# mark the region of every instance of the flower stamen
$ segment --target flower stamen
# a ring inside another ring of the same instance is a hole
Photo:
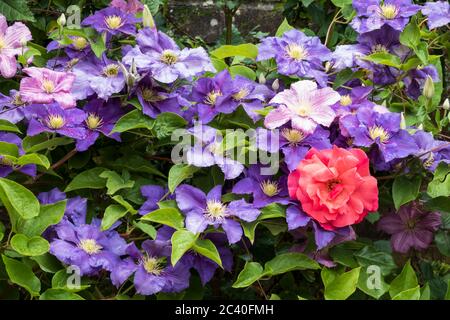
[[[373,127],[369,128],[369,135],[372,140],[376,140],[378,137],[381,143],[386,143],[390,139],[390,135],[383,127],[379,126],[371,126]]]
[[[77,246],[87,253],[90,254],[90,255],[99,253],[103,248],[102,246],[97,243],[94,239],[82,239]]]
[[[308,51],[301,45],[293,44],[289,44],[285,49],[288,56],[293,59],[299,61],[306,59],[308,55]]]
[[[264,180],[266,181],[261,182],[260,187],[264,194],[270,197],[272,197],[276,195],[280,192],[278,185],[278,182],[269,180]]]
[[[112,15],[105,18],[105,23],[109,29],[115,30],[123,26],[124,22],[121,17],[116,15]]]

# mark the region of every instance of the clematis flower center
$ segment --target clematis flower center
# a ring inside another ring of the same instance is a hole
[[[89,129],[93,130],[98,128],[102,126],[103,125],[103,121],[101,117],[94,113],[89,113],[87,118],[85,121],[86,124]]]
[[[161,96],[155,91],[149,88],[144,88],[141,90],[142,96],[142,98],[147,102],[154,102],[163,100],[165,99]]]
[[[142,260],[142,264],[146,272],[150,274],[155,275],[157,276],[161,274],[163,270],[162,261],[162,260],[155,257],[149,256],[145,256]]]
[[[109,78],[116,77],[118,76],[119,72],[119,66],[115,64],[110,64],[105,67],[104,67],[103,71],[103,75],[104,75]]]
[[[347,106],[352,104],[352,100],[350,96],[351,95],[343,95],[342,97],[341,95],[340,104],[343,106]]]
[[[290,44],[285,49],[288,56],[293,59],[298,61],[303,60],[308,56],[308,53],[306,49],[301,45],[294,44]]]
[[[105,23],[109,29],[115,30],[116,29],[120,28],[124,23],[121,17],[116,15],[112,15],[105,18]]]
[[[45,122],[46,122],[47,127],[51,128],[49,129],[55,129],[53,130],[59,129],[63,127],[65,123],[65,120],[63,116],[59,115],[50,114]]]
[[[433,153],[431,151],[428,156],[426,161],[423,164],[425,168],[428,168],[432,166],[435,160],[435,157]]]
[[[302,117],[306,117],[310,114],[311,110],[311,106],[310,105],[306,103],[301,103],[297,108],[297,114],[301,116]]]
[[[383,127],[379,126],[371,126],[373,127],[369,128],[369,135],[372,140],[377,140],[375,139],[379,138],[381,143],[386,143],[390,139],[390,135]]]
[[[174,64],[178,61],[178,57],[177,55],[174,51],[170,50],[164,50],[161,55],[161,56],[160,60],[164,63],[168,65],[172,65]]]
[[[6,45],[6,44],[2,36],[0,36],[0,50],[4,48]]]
[[[260,185],[261,189],[266,196],[272,197],[278,194],[280,190],[279,190],[278,186],[278,182],[268,180],[264,180]]]
[[[213,106],[216,104],[216,101],[218,97],[222,96],[222,92],[219,90],[214,90],[210,92],[209,92],[206,97],[204,101],[205,103],[210,105]]]
[[[371,51],[371,53],[388,53],[388,49],[384,45],[380,44],[375,44],[377,45],[372,46]]]
[[[214,222],[221,222],[227,216],[226,211],[227,207],[222,202],[215,200],[209,200],[208,199],[206,208],[205,213],[208,219],[213,221]]]
[[[76,38],[72,39],[72,43],[76,50],[82,50],[87,47],[88,43],[86,39],[82,37],[74,37]]]
[[[10,159],[6,158],[2,156],[0,156],[0,165],[7,166],[13,166],[13,161]]]
[[[91,254],[95,254],[100,252],[103,248],[102,246],[97,243],[94,239],[82,239],[79,243],[78,245],[82,250],[91,255]]]
[[[284,128],[282,131],[282,136],[291,144],[297,144],[301,142],[305,137],[305,136],[302,131],[295,129]]]
[[[42,87],[45,92],[49,94],[53,92],[55,89],[55,85],[53,81],[46,79],[45,78],[42,82]]]
[[[249,94],[249,90],[246,88],[242,88],[244,89],[239,90],[239,92],[238,92],[232,96],[234,100],[239,101],[246,98]]]
[[[392,4],[384,4],[380,6],[381,15],[385,18],[388,19],[395,19],[399,12],[399,8],[396,6]]]
[[[25,103],[22,99],[19,93],[16,93],[12,98],[11,103],[16,106],[21,106],[25,104]]]

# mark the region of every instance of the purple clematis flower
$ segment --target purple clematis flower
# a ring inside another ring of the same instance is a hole
[[[172,83],[179,78],[183,79],[192,77],[208,71],[214,72],[215,71],[205,50],[201,47],[193,49],[185,48],[181,50],[172,39],[162,32],[148,28],[144,28],[139,31],[136,39],[138,45],[128,51],[123,58],[123,62],[128,65],[132,65],[133,60],[139,70],[145,72],[150,71],[153,78],[158,81],[164,83]]]
[[[218,185],[211,189],[207,195],[201,190],[186,184],[180,186],[175,190],[176,200],[179,208],[186,216],[185,224],[187,229],[194,233],[198,233],[202,232],[210,225],[218,228],[220,225],[225,232],[229,243],[232,244],[241,240],[243,233],[242,227],[234,218],[238,218],[248,222],[254,222],[261,212],[243,199],[224,204],[221,199],[222,193],[222,186]]]
[[[23,101],[21,97],[19,92],[15,90],[11,90],[9,96],[6,96],[0,93],[0,119],[6,120],[12,123],[17,123],[21,121],[24,117],[23,107],[25,107],[27,103]]]
[[[49,69],[43,68],[30,67],[22,70],[31,77],[27,78],[23,78],[20,83],[20,95],[23,101],[30,103],[41,103],[46,104],[56,102],[64,109],[72,108],[76,106],[76,102],[71,93],[72,86],[75,79],[75,75],[71,73],[54,71]]]
[[[138,0],[112,0],[110,4],[111,7],[117,8],[121,10],[122,11],[129,13],[137,13],[143,10],[143,4]]]
[[[372,87],[363,87],[361,86],[350,89],[352,90],[344,89],[340,90],[341,97],[340,101],[332,106],[338,116],[345,115],[351,113],[355,113],[357,109],[362,108],[375,108],[376,104],[371,101],[370,102],[367,98],[372,91]]]
[[[31,33],[27,27],[21,22],[16,22],[11,26],[8,27],[6,19],[3,15],[0,14],[0,73],[3,77],[8,78],[14,77],[17,71],[17,65],[16,56],[24,53],[25,49],[24,47],[27,41],[31,41],[32,37]]]
[[[76,147],[77,151],[84,151],[94,144],[100,135],[100,133],[119,142],[120,140],[120,133],[111,133],[112,129],[119,118],[125,113],[121,110],[120,99],[111,99],[107,102],[100,99],[95,99],[90,101],[84,106],[83,110],[86,114],[86,118],[84,122],[84,126],[86,130],[85,136],[81,139],[77,140]]]
[[[48,52],[63,48],[65,52],[70,59],[82,59],[88,56],[92,53],[91,47],[88,40],[81,36],[69,36],[71,43],[68,45],[63,46],[57,41],[52,41],[48,44],[46,48]]]
[[[95,14],[88,17],[83,20],[82,23],[83,26],[90,26],[100,33],[105,32],[112,35],[125,34],[130,35],[134,35],[136,31],[135,25],[140,21],[135,18],[134,14],[130,14],[125,12],[120,9],[112,7],[109,7],[95,12]]]
[[[256,208],[261,208],[272,203],[277,203],[285,205],[290,202],[287,189],[287,180],[285,176],[278,178],[268,175],[261,175],[261,165],[251,165],[246,171],[246,177],[237,182],[231,191],[236,194],[253,194],[253,206]]]
[[[327,78],[322,63],[331,57],[331,51],[321,43],[319,37],[308,37],[302,32],[296,29],[285,32],[281,38],[275,37],[269,37],[264,39],[259,47],[257,61],[267,60],[273,58],[276,60],[279,73],[284,75],[313,78],[324,88],[327,84]]]
[[[272,129],[277,128],[291,121],[292,127],[308,134],[313,133],[318,125],[322,125],[329,127],[335,118],[335,112],[330,106],[340,100],[340,95],[335,91],[329,87],[318,89],[315,82],[307,80],[303,80],[292,84],[290,88],[277,94],[270,102],[280,104],[277,108],[271,111],[266,117],[264,123],[267,128]]]
[[[353,0],[353,7],[355,8],[357,15],[350,24],[357,32],[361,34],[364,33],[379,29],[384,25],[388,25],[394,29],[400,31],[409,23],[409,17],[415,15],[421,8],[421,6],[413,4],[411,0]]]
[[[208,126],[203,126],[196,125],[187,131],[195,137],[195,142],[194,146],[188,146],[186,153],[187,163],[199,167],[209,167],[215,165],[215,164],[219,166],[224,174],[225,179],[234,179],[242,173],[244,166],[239,162],[230,158],[227,152],[222,149],[222,144],[223,138],[220,134],[220,131]]]
[[[24,174],[34,177],[36,174],[36,165],[32,164],[28,164],[23,166],[18,167],[14,166],[10,159],[2,155],[0,158],[0,177],[4,177],[8,176],[11,172],[18,171]],[[18,156],[26,154],[22,147],[22,141],[16,134],[10,133],[0,132],[0,141],[15,145],[18,147]]]
[[[397,213],[394,212],[382,217],[378,223],[378,228],[383,231],[391,235],[391,243],[393,250],[402,253],[407,253],[410,249],[423,250],[429,246],[433,240],[434,232],[438,229],[441,224],[441,218],[439,212],[428,212],[424,211],[415,204],[407,205],[401,207]]]
[[[141,215],[145,215],[157,209],[158,209],[158,203],[168,192],[168,188],[157,185],[145,185],[140,188],[141,193],[146,199],[146,200],[139,210],[139,214]]]
[[[429,29],[433,29],[450,24],[450,6],[449,2],[445,1],[437,1],[435,2],[426,2],[421,10],[423,15],[427,16],[427,24]]]
[[[401,117],[399,113],[385,113],[381,114],[366,108],[358,110],[356,114],[346,115],[340,119],[340,127],[343,134],[353,139],[353,144],[362,147],[368,147],[376,145],[381,153],[381,157],[386,163],[396,159],[404,158],[417,152],[417,146],[411,135],[405,130],[400,129],[400,125]]]
[[[420,68],[413,69],[408,71],[408,75],[403,79],[403,81],[406,87],[406,92],[408,96],[414,99],[418,99],[422,95],[425,82],[429,75],[434,82],[439,82],[439,75],[436,69],[433,65],[428,65],[428,66]]]
[[[100,99],[107,100],[112,95],[121,91],[125,86],[125,80],[119,64],[107,58],[105,54],[101,59],[97,59],[94,55],[77,63],[73,68],[73,72],[76,77],[72,91],[74,96],[79,100],[81,100],[95,93]]]
[[[419,156],[423,163],[423,165],[427,170],[434,171],[440,162],[450,163],[450,157],[446,156],[447,152],[450,156],[450,147],[447,142],[434,139],[431,133],[420,130],[414,133],[413,137],[418,147],[417,155]]]
[[[31,117],[26,135],[33,136],[43,132],[53,132],[76,139],[83,139],[86,135],[86,129],[82,127],[82,123],[86,120],[86,114],[82,110],[74,108],[65,110],[55,104],[48,105],[37,105],[28,107],[26,111],[28,116]]]

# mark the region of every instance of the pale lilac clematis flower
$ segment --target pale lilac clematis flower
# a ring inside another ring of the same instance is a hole
[[[31,77],[22,79],[20,86],[20,94],[23,101],[31,103],[40,103],[47,104],[57,102],[64,109],[72,108],[76,106],[76,102],[71,93],[72,86],[75,79],[75,75],[71,73],[59,72],[44,68],[29,67],[22,70]]]
[[[6,19],[3,15],[0,14],[0,73],[3,77],[8,78],[15,76],[17,69],[17,65],[16,56],[22,54],[24,51],[24,44],[28,41],[32,39],[31,31],[21,22],[15,22],[12,26],[8,27]]]
[[[268,114],[265,119],[265,126],[270,129],[274,129],[283,125],[290,121],[292,122],[292,127],[308,134],[313,133],[315,129],[318,125],[323,125],[329,127],[335,118],[336,114],[330,106],[340,100],[340,96],[337,92],[330,88],[317,89],[317,85],[314,81],[304,80],[292,84],[290,89],[285,90],[275,96],[270,102],[279,104],[279,106]]]
[[[429,29],[433,29],[450,24],[450,4],[445,1],[437,1],[435,2],[426,2],[421,10],[422,14],[428,17],[427,24]]]

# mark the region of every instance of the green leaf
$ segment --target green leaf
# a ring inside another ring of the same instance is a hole
[[[220,72],[228,68],[228,65],[222,59],[212,58],[211,57],[211,61],[213,65],[217,72]]]
[[[55,147],[72,143],[74,141],[70,138],[66,137],[59,137],[48,139],[44,133],[40,135],[32,136],[28,136],[23,139],[22,146],[26,153],[31,153],[49,149],[51,150]]]
[[[418,58],[421,60],[422,64],[426,65],[430,64],[429,63],[428,44],[424,42],[420,42],[414,49],[414,51]]]
[[[211,55],[219,59],[223,59],[228,57],[237,56],[242,56],[247,58],[254,59],[257,57],[258,52],[258,48],[253,44],[247,43],[248,44],[232,45],[224,45],[211,52]]]
[[[142,128],[145,129],[152,130],[154,126],[154,120],[145,115],[139,110],[133,110],[120,118],[115,125],[111,132],[111,133],[118,132],[124,132],[129,130]]]
[[[52,289],[58,289],[63,290],[69,292],[78,292],[86,289],[90,287],[90,285],[85,281],[87,280],[81,279],[81,280],[79,284],[70,282],[69,276],[70,277],[74,275],[73,273],[68,273],[68,270],[64,269],[62,269],[54,274],[54,275],[51,282],[52,286]]]
[[[30,219],[39,215],[39,203],[33,193],[21,185],[11,180],[4,178],[0,178],[0,198],[3,203],[6,207],[14,226],[19,218]]]
[[[10,280],[14,283],[24,288],[33,296],[38,296],[41,289],[41,285],[40,281],[34,274],[29,266],[21,262],[3,255],[2,254],[2,258],[5,268]]]
[[[119,219],[126,215],[126,213],[129,211],[121,205],[112,204],[107,207],[104,213],[103,220],[102,218],[101,225],[101,229],[102,231],[107,230]]]
[[[102,36],[102,35],[99,34],[95,39],[88,38],[90,45],[91,48],[94,53],[97,57],[97,58],[101,58],[102,54],[106,51],[106,47],[105,42]]]
[[[400,43],[410,48],[414,49],[420,42],[420,30],[417,24],[413,21],[412,20],[405,28],[400,35]]]
[[[130,181],[130,180],[125,181],[124,178],[114,171],[103,171],[99,176],[108,180],[106,182],[107,193],[108,195],[112,195],[118,191],[125,188],[132,188],[134,185],[134,181]]]
[[[170,112],[163,112],[156,117],[154,124],[154,128],[153,128],[156,133],[156,137],[159,139],[167,137],[171,135],[176,129],[185,127],[187,123],[186,120],[177,114]]]
[[[119,170],[121,169],[125,169],[131,172],[141,172],[159,176],[166,179],[166,176],[155,168],[152,165],[149,161],[137,155],[133,154],[132,155],[126,156],[118,159],[113,162],[108,163],[114,168]]]
[[[59,260],[54,256],[48,253],[41,255],[32,257],[31,259],[35,261],[39,264],[39,266],[44,272],[51,273],[55,273],[61,269],[61,264]]]
[[[143,0],[142,3],[148,6],[149,9],[152,14],[152,15],[156,15],[158,12],[160,6],[163,5],[164,1],[165,0]]]
[[[361,59],[379,64],[385,65],[397,68],[401,68],[401,61],[399,57],[388,53],[380,52],[379,52],[363,57],[361,57]]]
[[[351,5],[352,4],[352,0],[331,0],[333,4],[337,7],[338,7],[342,8],[348,5]]]
[[[52,204],[45,205],[41,205],[40,210],[38,216],[31,219],[23,220],[19,221],[17,228],[17,231],[26,235],[30,237],[41,235],[49,226],[54,225],[60,222],[64,214],[66,206],[66,199]]]
[[[264,275],[268,275],[272,276],[296,270],[302,270],[311,269],[315,270],[320,268],[319,264],[315,261],[307,256],[301,253],[286,253],[275,256],[276,257],[266,263],[264,269]]]
[[[0,131],[5,131],[10,132],[21,133],[21,132],[18,127],[14,124],[6,120],[2,119],[0,119]]]
[[[409,260],[405,265],[401,273],[391,282],[390,287],[389,293],[392,298],[396,296],[400,293],[409,289],[415,288],[418,284],[418,280],[416,275],[411,265]]]
[[[19,155],[19,149],[17,145],[15,144],[2,141],[0,141],[0,155],[6,155],[14,157],[18,157]]]
[[[50,288],[40,295],[39,300],[86,300],[83,298],[75,293],[66,291],[61,289],[56,289]]]
[[[419,193],[420,188],[422,180],[421,176],[415,176],[411,178],[408,178],[404,176],[399,176],[395,178],[393,183],[392,192],[395,208],[398,210],[401,206],[407,203],[416,199]]]
[[[238,75],[242,76],[251,80],[255,80],[256,78],[256,73],[250,68],[246,66],[240,65],[234,65],[229,68],[229,71],[231,75],[233,78],[237,75]]]
[[[433,198],[442,196],[446,197],[450,196],[450,165],[441,162],[436,169],[434,173],[434,177],[432,181],[428,185],[427,193]]]
[[[283,22],[281,24],[278,28],[275,35],[276,37],[280,37],[287,31],[294,29],[288,22],[286,18],[284,18]]]
[[[185,180],[193,176],[193,175],[197,170],[198,172],[198,168],[191,166],[187,164],[177,164],[173,166],[172,166],[169,172],[168,179],[168,187],[170,192],[173,193],[178,185]]]
[[[448,231],[446,230],[439,230],[435,235],[435,242],[438,249],[442,254],[448,257],[450,257],[450,236]]]
[[[133,225],[148,235],[153,239],[155,239],[157,234],[157,232],[155,228],[152,225],[144,223],[145,222],[133,222]]]
[[[177,209],[173,208],[166,208],[162,209],[158,209],[154,211],[143,216],[141,220],[154,222],[163,224],[174,228],[178,230],[184,227],[184,218],[182,214]]]
[[[358,281],[357,288],[373,298],[378,299],[386,293],[389,289],[389,285],[384,280],[381,273],[379,274],[374,273],[374,272],[366,267],[361,269]]]
[[[420,298],[420,287],[418,284],[416,287],[409,289],[406,290],[399,293],[393,297],[392,296],[392,300],[419,300]]]
[[[367,246],[362,249],[354,254],[354,256],[358,262],[360,266],[368,267],[372,265],[375,265],[379,267],[382,275],[388,275],[394,271],[397,267],[393,258],[391,254],[381,251],[377,250],[374,246]]]
[[[12,238],[10,243],[12,248],[16,251],[22,255],[27,256],[39,256],[47,253],[50,248],[48,241],[43,238],[39,236],[34,236],[30,238],[23,234],[15,234]]]
[[[28,1],[26,0],[0,0],[0,11],[9,21],[24,20],[31,21],[35,21],[33,14],[27,5]]]
[[[174,232],[171,238],[172,249],[171,258],[171,264],[174,266],[185,253],[194,246],[198,236],[187,230],[178,230]]]
[[[235,281],[232,286],[234,288],[244,288],[249,286],[262,277],[263,273],[263,267],[257,262],[247,262]]]
[[[107,179],[100,177],[101,173],[108,169],[106,169],[101,167],[97,167],[92,169],[87,170],[77,175],[69,184],[64,191],[65,192],[73,191],[75,190],[87,188],[92,189],[101,189],[106,187],[106,183]]]
[[[345,300],[355,292],[361,268],[359,267],[342,274],[335,276],[333,280],[326,284],[325,287],[324,296],[326,300]]]
[[[22,156],[18,158],[18,160],[16,164],[22,166],[29,164],[34,164],[42,166],[47,169],[51,168],[50,167],[50,163],[47,157],[44,155],[36,153],[31,153],[33,154],[27,154]]]
[[[223,267],[220,255],[215,245],[211,240],[207,239],[197,239],[192,249],[198,253],[210,259],[215,262],[221,267]]]

